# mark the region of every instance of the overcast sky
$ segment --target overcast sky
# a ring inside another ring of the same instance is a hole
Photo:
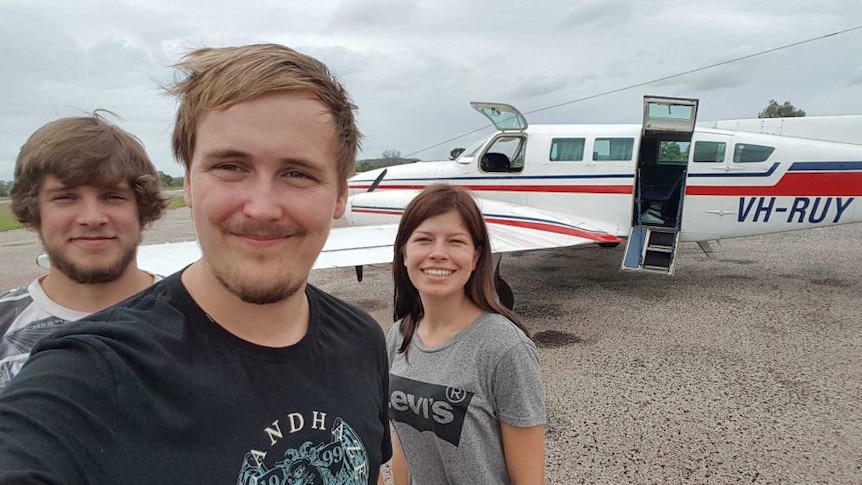
[[[191,48],[269,42],[284,44],[324,61],[346,86],[359,108],[358,121],[365,138],[360,158],[375,158],[390,148],[406,155],[486,125],[485,120],[468,106],[472,100],[507,102],[527,112],[862,25],[862,3],[858,0],[726,0],[718,3],[694,0],[540,0],[516,2],[477,0],[372,0],[312,1],[284,0],[237,2],[170,0],[0,0],[0,179],[10,180],[18,151],[31,132],[50,120],[108,108],[123,118],[117,124],[141,138],[159,169],[175,176],[183,173],[168,149],[175,102],[161,94],[157,84],[172,79],[171,65]],[[811,115],[862,114],[862,31],[858,30],[663,82],[527,115],[528,122],[638,122],[643,94],[700,98],[700,120],[752,118],[772,99],[791,102]],[[476,134],[415,155],[423,159],[445,159],[452,148],[467,146]]]

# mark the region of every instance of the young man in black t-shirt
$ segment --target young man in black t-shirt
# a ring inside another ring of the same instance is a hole
[[[359,141],[351,100],[322,63],[280,45],[256,45],[237,48],[201,49],[191,53],[177,66],[186,76],[169,90],[180,102],[173,139],[174,152],[185,165],[185,192],[203,254],[200,260],[126,302],[77,323],[38,344],[29,363],[0,397],[0,483],[293,483],[380,484],[379,468],[391,455],[387,416],[387,359],[382,331],[369,315],[307,284],[308,274],[327,237],[331,220],[344,214],[347,194],[346,180],[353,166]]]

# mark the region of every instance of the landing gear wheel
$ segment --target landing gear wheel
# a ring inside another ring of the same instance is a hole
[[[514,297],[513,292],[511,288],[506,281],[501,278],[498,275],[495,279],[495,285],[498,296],[502,305],[511,310],[513,309],[514,305]]]
[[[498,297],[502,305],[511,311],[514,306],[514,295],[512,289],[504,279],[500,275],[499,268],[500,270],[500,263],[502,258],[500,258],[495,269],[494,277],[495,287]]]

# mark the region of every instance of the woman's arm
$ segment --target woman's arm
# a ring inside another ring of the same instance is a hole
[[[393,454],[391,462],[391,468],[393,483],[395,485],[409,485],[409,474],[406,459],[398,437],[393,428],[391,435],[392,439]]]
[[[541,425],[529,427],[518,427],[501,422],[503,448],[508,474],[513,485],[545,485],[545,447],[544,442],[545,426]]]

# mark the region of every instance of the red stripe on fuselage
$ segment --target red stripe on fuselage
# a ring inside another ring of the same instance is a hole
[[[561,226],[545,223],[519,220],[505,219],[490,217],[486,217],[486,222],[516,227],[520,227],[573,236],[579,237],[599,242],[622,242],[621,239],[613,235],[605,233],[595,233],[575,228]]]
[[[395,215],[399,216],[403,214],[403,210],[393,210],[371,209],[355,208],[351,208],[351,211],[355,213],[373,214],[380,215]]]
[[[623,241],[616,236],[606,233],[596,233],[571,227],[560,226],[547,223],[491,217],[485,217],[486,222],[516,227],[520,227],[579,237],[603,243],[607,242],[616,243]],[[401,215],[404,211],[396,210],[356,208],[351,210],[356,213],[383,215]]]
[[[774,185],[694,185],[703,179],[689,178],[685,195],[706,196],[862,196],[862,172],[852,171],[842,171],[840,172],[788,172]],[[558,193],[617,194],[632,195],[634,186],[629,185],[482,185],[465,184],[461,186],[474,191]],[[427,185],[409,184],[380,185],[377,190],[389,190],[422,189]],[[368,189],[370,185],[350,185],[350,189],[359,190]],[[724,181],[739,180],[734,177],[728,177]]]
[[[459,184],[457,185],[474,191],[517,192],[560,193],[586,193],[609,194],[633,194],[633,186],[629,185],[510,185],[481,185]],[[391,184],[378,186],[376,190],[404,190],[423,189],[426,185],[416,185],[412,184],[398,185]],[[371,185],[350,185],[349,188],[353,190],[367,190]]]
[[[686,195],[704,196],[835,196],[862,196],[862,172],[830,172],[826,173],[810,172],[789,172],[784,175],[777,184],[770,186],[759,185],[745,186],[719,186],[687,185],[686,190]]]

